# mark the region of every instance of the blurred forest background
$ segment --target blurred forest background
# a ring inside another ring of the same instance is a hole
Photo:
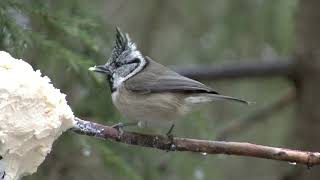
[[[315,13],[320,7],[320,3],[315,0],[271,0],[212,0],[198,1],[140,0],[134,1],[114,0],[0,0],[0,50],[8,51],[16,58],[22,58],[51,78],[54,85],[67,95],[67,99],[77,116],[110,125],[124,120],[112,104],[109,89],[103,77],[87,71],[90,66],[105,63],[112,49],[116,26],[129,33],[143,53],[161,63],[178,69],[195,64],[218,66],[217,65],[251,63],[260,64],[286,61],[294,56],[310,62],[305,65],[300,60],[301,69],[308,69],[318,59],[319,37],[320,15]],[[200,154],[179,152],[163,152],[158,150],[132,146],[100,140],[71,133],[65,133],[54,145],[53,151],[35,174],[24,178],[26,180],[88,179],[92,180],[109,179],[188,179],[203,180],[210,179],[227,180],[232,179],[263,180],[316,179],[320,178],[319,168],[315,167],[310,171],[305,167],[291,165],[287,163],[268,160],[221,155],[211,155],[205,156]],[[235,122],[243,120],[255,113],[261,114],[253,118],[234,133],[225,133],[221,139],[250,142],[259,144],[308,150],[319,150],[316,135],[319,113],[314,113],[320,98],[316,95],[319,89],[314,89],[313,84],[318,84],[316,73],[308,73],[303,82],[313,79],[313,83],[301,83],[298,79],[282,75],[278,76],[232,79],[211,80],[207,77],[204,82],[222,93],[256,102],[251,106],[243,106],[236,104],[218,102],[204,106],[176,123],[175,136],[214,140],[221,136],[222,129]],[[297,89],[298,103],[292,101]],[[141,131],[132,127],[131,131]]]

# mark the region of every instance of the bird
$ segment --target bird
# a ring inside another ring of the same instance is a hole
[[[105,64],[91,67],[88,70],[104,74],[110,88],[113,103],[123,116],[129,120],[128,125],[132,124],[141,126],[168,125],[170,128],[167,135],[171,135],[175,120],[191,111],[195,105],[210,102],[217,100],[222,100],[242,103],[243,104],[249,104],[249,102],[241,99],[223,95],[200,82],[181,75],[165,66],[142,54],[137,47],[136,43],[131,40],[130,36],[126,33],[121,32],[120,28],[116,28],[115,43],[111,55]],[[125,122],[114,125],[115,129],[125,126]]]

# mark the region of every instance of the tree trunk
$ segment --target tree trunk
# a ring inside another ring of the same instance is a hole
[[[297,111],[296,121],[293,125],[292,134],[290,137],[293,145],[302,150],[319,151],[320,149],[320,9],[319,11],[320,4],[320,0],[300,0],[298,7],[298,13],[296,19],[296,49],[295,49],[298,66],[298,74],[295,79],[297,90]],[[282,179],[289,180],[304,179],[313,180],[320,180],[320,168],[314,167],[309,171],[304,167],[300,168],[294,168],[294,172],[292,172],[287,176]]]

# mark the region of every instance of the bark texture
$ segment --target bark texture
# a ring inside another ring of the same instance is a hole
[[[171,137],[149,134],[144,134],[119,130],[109,126],[106,126],[88,121],[83,120],[75,117],[76,125],[70,130],[76,133],[89,136],[92,136],[106,140],[110,140],[132,145],[135,145],[169,151],[186,151],[200,153],[203,155],[212,154],[222,154],[242,156],[269,159],[282,161],[286,161],[290,163],[297,164],[297,163],[307,165],[309,168],[315,165],[320,165],[320,153],[318,152],[301,151],[289,149],[266,146],[243,142],[234,142],[216,141],[192,139],[185,138]]]

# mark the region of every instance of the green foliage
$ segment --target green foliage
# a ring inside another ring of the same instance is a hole
[[[120,176],[124,177],[123,178],[135,180],[140,180],[143,178],[138,175],[137,174],[127,162],[125,161],[105,144],[106,143],[95,143],[96,147],[98,147],[101,153],[101,156],[106,166],[112,167],[111,168],[115,171],[113,172],[118,172]]]
[[[2,49],[6,50],[19,57],[23,57],[25,51],[29,46],[33,50],[44,52],[51,58],[54,53],[55,59],[67,61],[74,71],[78,73],[81,67],[87,67],[95,63],[91,58],[99,58],[103,57],[102,53],[102,48],[109,37],[104,37],[105,33],[97,34],[100,32],[104,31],[101,24],[104,24],[96,17],[90,17],[89,15],[79,13],[75,13],[76,15],[66,11],[50,11],[48,7],[49,1],[38,1],[34,0],[20,1],[15,1],[5,0],[1,2],[1,23],[2,27],[1,40]],[[79,4],[76,1],[69,1],[73,5]],[[80,14],[85,17],[78,16]]]

